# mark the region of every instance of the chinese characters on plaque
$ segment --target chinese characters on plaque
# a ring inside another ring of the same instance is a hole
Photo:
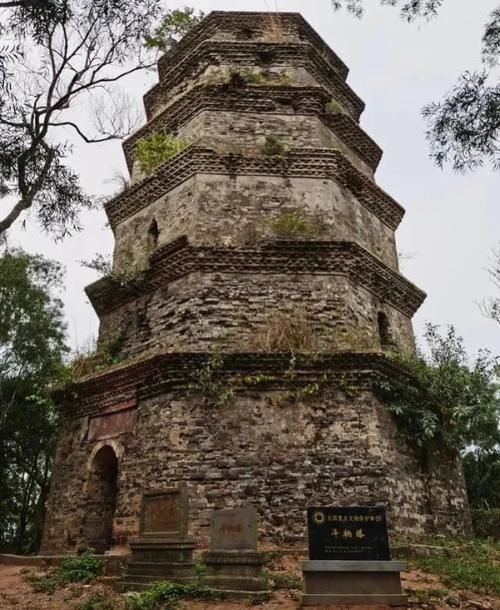
[[[309,560],[379,560],[386,561],[390,560],[388,538],[385,509],[381,507],[351,507],[345,508],[323,507],[310,507],[308,513]]]

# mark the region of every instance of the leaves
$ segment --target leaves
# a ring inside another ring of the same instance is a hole
[[[189,141],[175,136],[170,133],[153,133],[150,137],[139,140],[136,145],[136,157],[139,162],[141,170],[147,175],[151,175],[158,166],[182,151],[189,145]]]
[[[500,6],[493,10],[487,23],[486,26],[482,41],[483,46],[482,51],[482,56],[483,60],[489,67],[493,67],[497,64],[500,51]]]
[[[3,87],[0,99],[0,197],[10,196],[9,209],[0,219],[0,237],[28,210],[33,209],[42,229],[60,238],[80,229],[79,214],[83,209],[92,209],[93,201],[80,186],[79,177],[70,167],[71,147],[62,138],[70,129],[88,144],[122,138],[134,128],[135,121],[126,96],[120,96],[116,83],[133,73],[154,65],[154,55],[145,52],[143,41],[159,14],[161,0],[53,0],[46,2],[21,0],[4,12],[7,16],[3,29],[11,55],[0,60],[0,74],[9,84]],[[75,122],[71,111],[76,99],[95,105],[95,130],[86,130],[87,121]],[[15,73],[15,79],[6,77]]]
[[[500,450],[497,448],[488,450],[476,449],[467,452],[463,458],[463,462],[464,474],[467,487],[468,497],[471,507],[476,508],[500,508]]]
[[[399,8],[401,17],[408,21],[411,21],[420,17],[429,19],[436,15],[444,1],[445,0],[380,0],[380,4]],[[361,17],[364,12],[364,5],[363,0],[331,0],[333,8],[336,10],[343,8],[357,17]]]
[[[453,89],[448,93],[443,102],[430,104],[423,108],[423,115],[429,125],[427,137],[431,144],[431,156],[440,168],[446,163],[451,163],[454,169],[461,172],[479,167],[486,161],[490,162],[496,170],[500,167],[500,157],[498,143],[500,123],[500,85],[488,83],[488,74],[484,72],[465,72]]]
[[[458,172],[475,169],[489,162],[495,171],[500,168],[500,157],[498,144],[500,120],[500,86],[497,73],[493,71],[498,63],[500,52],[500,5],[489,16],[482,39],[482,52],[483,70],[465,71],[441,102],[430,103],[423,108],[422,113],[428,125],[426,134],[431,146],[430,156],[439,167],[449,164]],[[435,17],[445,0],[380,0],[380,4],[399,8],[401,17],[409,22],[419,18],[429,19]],[[344,8],[357,17],[362,17],[364,10],[363,0],[332,0],[333,9]]]
[[[425,336],[428,354],[421,353],[414,357],[397,357],[398,361],[406,367],[412,375],[413,381],[395,379],[379,385],[379,392],[389,409],[396,417],[402,428],[417,446],[425,448],[435,444],[443,445],[451,449],[463,451],[466,447],[473,445],[489,450],[500,441],[498,426],[500,407],[499,387],[496,373],[498,362],[487,352],[480,352],[473,363],[469,362],[462,340],[456,333],[454,328],[450,327],[445,335],[441,335],[436,326],[427,325]]]
[[[0,258],[0,498],[0,548],[23,552],[35,550],[40,537],[45,498],[48,489],[51,461],[56,439],[57,421],[49,393],[51,385],[57,381],[64,372],[63,358],[67,351],[65,340],[65,329],[62,304],[56,293],[62,283],[62,271],[60,266],[39,256],[30,255],[18,250],[5,251]]]
[[[181,9],[167,10],[161,20],[160,25],[156,27],[152,33],[146,36],[145,43],[147,48],[156,48],[165,52],[173,48],[181,38],[185,36],[192,28],[199,24],[204,17],[204,13],[200,11],[196,11],[188,6]]]

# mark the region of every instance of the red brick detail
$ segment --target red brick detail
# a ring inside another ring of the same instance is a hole
[[[132,426],[135,420],[137,409],[130,409],[112,413],[104,413],[92,418],[89,423],[88,441],[96,441],[121,435],[129,430]]]

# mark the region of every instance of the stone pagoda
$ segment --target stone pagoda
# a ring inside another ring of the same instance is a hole
[[[130,186],[104,206],[116,240],[113,273],[86,288],[100,321],[99,350],[110,353],[110,366],[85,376],[59,397],[63,423],[54,466],[42,552],[65,552],[90,547],[102,551],[137,535],[143,494],[180,487],[188,492],[190,531],[200,546],[205,545],[211,510],[252,505],[259,511],[261,541],[304,545],[306,507],[312,505],[386,505],[391,529],[402,534],[441,530],[464,532],[468,526],[467,501],[458,457],[443,454],[423,464],[412,444],[401,435],[393,418],[377,396],[377,383],[405,373],[386,356],[388,351],[414,352],[412,318],[426,295],[399,273],[395,234],[405,210],[373,180],[382,151],[358,124],[364,105],[346,82],[348,68],[298,13],[213,12],[158,61],[159,81],[144,97],[148,123],[125,142],[124,151],[132,177]],[[180,150],[147,171],[138,157],[139,143],[151,143],[153,134]]]

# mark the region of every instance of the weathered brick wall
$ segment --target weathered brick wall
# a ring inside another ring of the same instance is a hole
[[[230,152],[247,155],[262,154],[262,148],[266,140],[266,136],[274,136],[287,148],[337,148],[360,170],[372,178],[373,170],[348,146],[329,129],[318,117],[289,114],[272,114],[211,111],[202,111],[178,130],[178,137],[201,146],[206,146],[222,152]],[[140,168],[136,162],[132,175],[134,182],[141,179]]]
[[[142,491],[186,484],[191,495],[191,528],[200,543],[205,543],[210,510],[253,503],[261,515],[261,540],[278,544],[305,543],[305,510],[311,504],[355,505],[386,504],[393,532],[407,536],[438,529],[464,534],[470,523],[459,458],[441,453],[423,458],[400,434],[391,416],[375,397],[373,380],[406,373],[382,355],[382,349],[415,350],[411,319],[426,295],[400,275],[394,235],[405,210],[376,184],[373,176],[382,152],[357,124],[365,105],[346,83],[347,68],[300,16],[288,14],[269,21],[269,16],[215,13],[159,62],[160,81],[144,97],[149,123],[123,145],[129,168],[133,168],[137,139],[163,129],[193,142],[180,154],[160,164],[150,177],[142,177],[136,162],[131,187],[104,204],[116,240],[113,276],[96,282],[86,290],[101,320],[100,341],[122,335],[122,363],[82,380],[60,399],[65,418],[56,457],[42,551],[51,552],[81,549],[97,540],[117,489],[113,527],[115,543],[137,533]],[[276,313],[306,320],[312,329],[309,356],[297,350],[293,361],[303,359],[300,379],[279,366],[292,357],[263,351],[270,318]],[[199,398],[211,388],[196,388],[200,363],[214,352],[224,358],[224,387],[235,391],[235,399],[225,406]],[[312,231],[292,239],[278,239],[275,222],[291,211],[305,215]],[[260,147],[269,134],[291,148],[285,159],[268,156]],[[250,390],[242,375],[265,375],[275,366],[279,376]],[[297,399],[297,388],[309,389],[309,400]],[[296,402],[282,399],[291,392]]]
[[[149,103],[152,104],[151,118],[156,117],[170,105],[174,103],[187,94],[197,86],[222,84],[228,81],[232,72],[240,70],[247,70],[258,75],[262,75],[263,82],[270,85],[284,83],[290,86],[302,87],[319,86],[318,81],[303,67],[291,65],[287,66],[266,68],[252,63],[240,66],[231,63],[214,66],[209,64],[200,66],[191,76],[168,90],[153,91],[154,95]]]
[[[289,315],[292,320],[303,318],[309,322],[315,343],[313,349],[332,352],[336,349],[381,349],[377,318],[379,311],[386,312],[394,343],[402,351],[412,351],[414,343],[411,320],[394,308],[383,303],[372,293],[341,276],[326,275],[238,274],[225,273],[207,274],[194,273],[186,278],[182,278],[101,317],[101,339],[125,331],[123,353],[132,358],[146,351],[163,349],[169,351],[209,351],[214,348],[226,351],[252,351],[265,350],[264,342],[269,317],[278,313]]]
[[[316,504],[357,505],[380,503],[388,505],[391,530],[402,535],[415,535],[431,530],[435,521],[429,507],[435,507],[435,498],[445,490],[450,502],[441,516],[440,525],[456,533],[463,533],[466,502],[461,481],[448,478],[444,468],[448,465],[456,472],[456,465],[441,459],[432,463],[434,477],[427,481],[413,451],[399,434],[392,419],[370,391],[346,391],[325,390],[308,402],[297,404],[279,404],[280,392],[256,392],[238,395],[235,403],[224,406],[210,406],[194,396],[165,394],[140,402],[137,421],[132,431],[110,441],[120,455],[117,503],[114,520],[114,535],[117,542],[137,533],[141,491],[186,484],[189,490],[191,530],[201,544],[206,544],[210,510],[250,503],[255,505],[261,517],[260,541],[278,544],[305,544],[305,512],[307,506]],[[74,421],[64,432],[56,460],[52,499],[44,541],[45,551],[69,550],[86,545],[83,516],[92,499],[81,493],[89,473],[89,463],[96,444],[79,438],[82,426]]]
[[[292,211],[303,213],[317,234],[310,235],[312,239],[355,241],[380,259],[392,269],[398,270],[398,263],[394,233],[388,226],[361,204],[349,190],[340,186],[332,180],[262,176],[239,176],[197,175],[154,201],[146,208],[120,223],[115,232],[116,241],[114,257],[115,271],[130,264],[130,254],[135,259],[143,255],[147,244],[149,228],[153,219],[157,222],[159,230],[158,247],[167,244],[184,234],[192,244],[236,246],[274,236],[273,223]]]

